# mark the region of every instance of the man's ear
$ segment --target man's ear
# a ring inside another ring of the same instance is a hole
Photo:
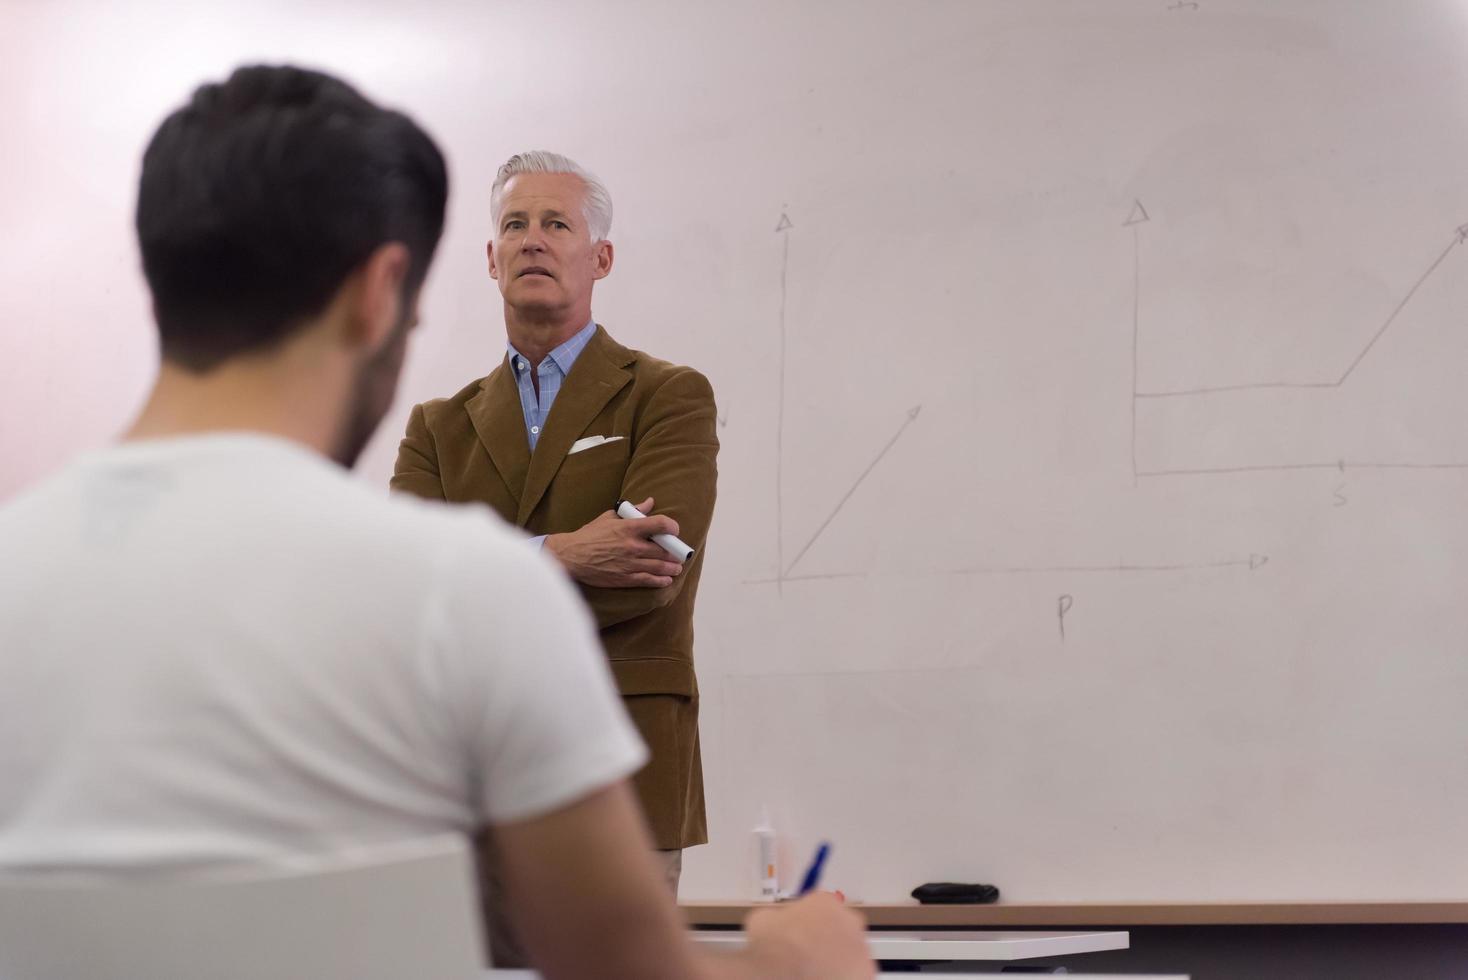
[[[376,248],[359,268],[359,284],[349,340],[375,351],[387,340],[402,319],[403,288],[411,265],[409,249],[402,242],[388,242]]]
[[[488,264],[488,269],[490,277],[495,280],[499,280],[499,270],[497,264],[494,246],[494,240],[487,241],[486,249]]]
[[[614,248],[611,242],[607,240],[603,240],[597,243],[594,258],[594,279],[603,279],[611,272],[614,260]]]

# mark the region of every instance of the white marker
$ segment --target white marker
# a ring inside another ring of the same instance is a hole
[[[693,557],[695,550],[674,535],[664,534],[655,534],[650,539],[670,554],[676,560],[685,563]],[[622,500],[617,505],[616,512],[619,517],[625,519],[642,519],[647,517],[627,500]]]

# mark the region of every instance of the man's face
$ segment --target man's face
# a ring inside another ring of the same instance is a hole
[[[582,179],[574,175],[529,173],[512,176],[503,190],[498,226],[489,251],[490,275],[495,278],[508,306],[523,313],[553,314],[589,306],[593,283],[610,272],[612,255],[610,243],[591,241],[583,207],[585,188]]]

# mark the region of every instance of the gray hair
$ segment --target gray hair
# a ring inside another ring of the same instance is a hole
[[[529,151],[514,155],[500,167],[491,190],[491,219],[498,233],[504,187],[513,176],[526,173],[569,174],[580,178],[585,186],[583,209],[592,243],[604,240],[609,233],[613,214],[611,197],[605,185],[594,175],[566,156],[548,151]]]

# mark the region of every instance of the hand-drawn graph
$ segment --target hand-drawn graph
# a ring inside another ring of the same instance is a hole
[[[783,209],[773,231],[781,237],[780,297],[778,319],[777,422],[775,476],[776,510],[776,575],[744,581],[746,585],[775,585],[782,594],[786,582],[868,577],[872,573],[860,571],[796,574],[795,569],[832,525],[845,506],[921,415],[922,404],[909,408],[891,436],[851,484],[787,563],[785,556],[785,500],[784,451],[787,343],[788,339],[787,316],[789,281],[790,232],[796,227]],[[1058,573],[1070,574],[1175,573],[1199,570],[1241,568],[1252,572],[1267,564],[1269,556],[1252,552],[1248,556],[1185,562],[1142,562],[1076,563],[1045,565],[978,565],[934,570],[933,575],[964,576]],[[1134,226],[1150,220],[1139,201],[1127,223]],[[1134,314],[1133,347],[1133,387],[1135,392],[1137,324]],[[1135,461],[1136,439],[1133,421],[1133,455]]]
[[[771,581],[783,590],[783,582],[790,580],[795,567],[827,529],[864,481],[896,444],[921,411],[921,404],[909,409],[904,420],[891,438],[865,468],[789,563],[784,560],[784,508],[785,494],[783,462],[784,458],[787,334],[786,316],[788,295],[788,278],[790,247],[790,232],[795,226],[783,209],[774,230],[782,239],[782,253],[780,277],[779,331],[776,458],[776,526],[777,572],[772,580],[758,580],[762,583]]]
[[[1140,347],[1143,342],[1141,313],[1143,288],[1141,253],[1142,228],[1152,221],[1142,201],[1136,200],[1122,226],[1132,230],[1133,252],[1131,451],[1133,482],[1147,478],[1271,471],[1337,469],[1414,470],[1468,469],[1468,461],[1349,459],[1341,457],[1280,462],[1275,461],[1214,466],[1141,466],[1138,454],[1138,411],[1140,405],[1206,398],[1223,398],[1242,393],[1270,391],[1312,391],[1328,396],[1344,388],[1423,287],[1468,240],[1468,223],[1456,227],[1449,240],[1402,295],[1378,327],[1339,373],[1311,380],[1270,380],[1224,385],[1213,385],[1176,388],[1143,388],[1138,376]]]

